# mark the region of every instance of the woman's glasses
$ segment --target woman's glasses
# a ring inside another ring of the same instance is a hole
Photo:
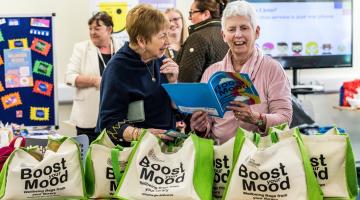
[[[182,18],[180,17],[176,17],[169,19],[170,23],[172,22],[176,22],[180,20]]]
[[[193,17],[192,16],[194,13],[203,12],[200,10],[195,10],[193,11],[189,11],[189,17]]]

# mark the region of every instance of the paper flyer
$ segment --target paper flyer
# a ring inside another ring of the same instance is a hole
[[[5,76],[5,87],[7,88],[30,87],[34,86],[33,85],[33,81],[32,70],[31,49],[15,48],[13,49],[4,49],[4,54]]]

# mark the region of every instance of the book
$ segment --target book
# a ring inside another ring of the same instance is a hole
[[[172,100],[176,105],[179,111],[185,113],[193,113],[194,111],[201,110],[208,112],[211,116],[223,117],[225,112],[229,110],[225,107],[228,106],[230,101],[240,101],[250,105],[260,103],[260,97],[248,74],[242,73],[218,71],[212,75],[207,83],[188,83],[166,84],[162,84],[162,85]]]

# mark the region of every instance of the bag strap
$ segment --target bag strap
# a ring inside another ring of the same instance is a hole
[[[345,167],[346,179],[348,188],[348,191],[350,199],[354,199],[358,196],[359,192],[358,184],[357,175],[355,164],[354,156],[351,145],[350,140],[348,136],[346,136],[346,150]]]
[[[300,152],[301,159],[302,159],[305,172],[307,189],[307,196],[309,200],[314,200],[323,199],[323,193],[320,186],[317,181],[317,179],[313,171],[313,169],[310,162],[310,159],[300,135],[299,129],[295,129],[294,136]]]
[[[16,137],[10,142],[9,147],[13,148],[24,147],[25,147],[25,138],[22,136],[18,136]]]
[[[227,182],[225,188],[223,192],[223,198],[221,199],[226,199],[227,189],[228,191],[228,186],[232,177],[233,173],[235,167],[239,156],[244,143],[246,138],[244,131],[242,128],[238,128],[236,133],[235,138],[233,149],[233,160],[231,168],[229,178],[228,176]],[[255,137],[254,140],[257,140]]]
[[[122,175],[122,173],[119,166],[119,161],[118,156],[119,158],[119,152],[124,148],[118,145],[116,147],[111,149],[111,158],[113,170],[113,172],[115,176],[116,184],[118,185]]]
[[[195,190],[201,200],[212,200],[212,188],[214,177],[214,168],[213,163],[214,157],[213,140],[201,138],[195,134],[191,134],[190,136],[193,142],[195,150],[194,172],[193,179],[193,183]]]
[[[14,156],[17,151],[21,151],[21,149],[15,149],[10,155],[5,162],[2,169],[0,173],[0,198],[2,198],[5,194],[7,178],[8,171],[10,163],[12,160]]]
[[[244,142],[246,137],[243,129],[242,128],[238,128],[237,131],[235,138],[235,140],[233,150],[233,167],[237,161],[238,158],[242,148]],[[254,138],[254,140],[259,140],[256,138]]]
[[[84,173],[86,184],[86,192],[88,197],[94,196],[93,195],[95,191],[95,176],[94,172],[93,163],[91,157],[92,159],[92,147],[91,145],[86,154],[85,161],[85,173]]]

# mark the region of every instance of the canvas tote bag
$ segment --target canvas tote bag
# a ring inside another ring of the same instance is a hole
[[[115,196],[120,199],[139,200],[212,200],[212,184],[214,175],[213,166],[213,140],[204,139],[192,134],[179,145],[175,145],[174,151],[165,153],[161,150],[168,145],[149,132],[144,132],[139,141],[135,146],[130,156],[128,164],[117,189]]]
[[[132,147],[124,148],[119,146],[115,146],[104,130],[99,136],[90,146],[86,155],[85,175],[87,195],[92,198],[112,198],[117,188],[118,183],[121,177],[121,175],[116,181],[115,176],[115,172],[113,168],[112,152],[116,154],[117,160],[115,163],[118,163],[118,170],[121,174],[125,169]]]
[[[338,128],[333,128],[322,134],[306,135],[301,135],[301,137],[308,152],[309,152],[310,162],[312,166],[318,182],[319,183],[324,194],[324,199],[355,199],[358,194],[358,187],[355,162],[348,134],[339,132]],[[288,130],[288,126],[282,129],[273,129],[272,132],[279,141],[292,136],[293,129]]]
[[[221,200],[223,196],[224,191],[233,165],[233,158],[238,156],[240,148],[236,148],[241,145],[241,136],[239,133],[224,143],[220,145],[214,145],[214,172],[213,195],[213,200]],[[246,131],[245,136],[256,143],[259,141],[260,137],[259,133],[247,132]]]
[[[239,155],[234,160],[234,166],[230,173],[230,177],[225,190],[223,200],[232,199],[247,200],[260,199],[264,200],[268,199],[281,200],[318,200],[322,199],[322,195],[320,187],[317,183],[304,147],[298,135],[294,134],[292,137],[274,144],[270,134],[265,137],[261,137],[257,144],[245,136],[246,130],[239,128],[238,133],[241,139],[241,144],[239,147]]]
[[[81,198],[85,197],[85,188],[83,178],[83,170],[79,147],[76,141],[68,137],[64,137],[59,139],[49,139],[46,152],[43,156],[38,148],[19,148],[14,151],[6,162],[0,175],[0,198],[8,200],[13,199],[54,199],[77,198]]]

